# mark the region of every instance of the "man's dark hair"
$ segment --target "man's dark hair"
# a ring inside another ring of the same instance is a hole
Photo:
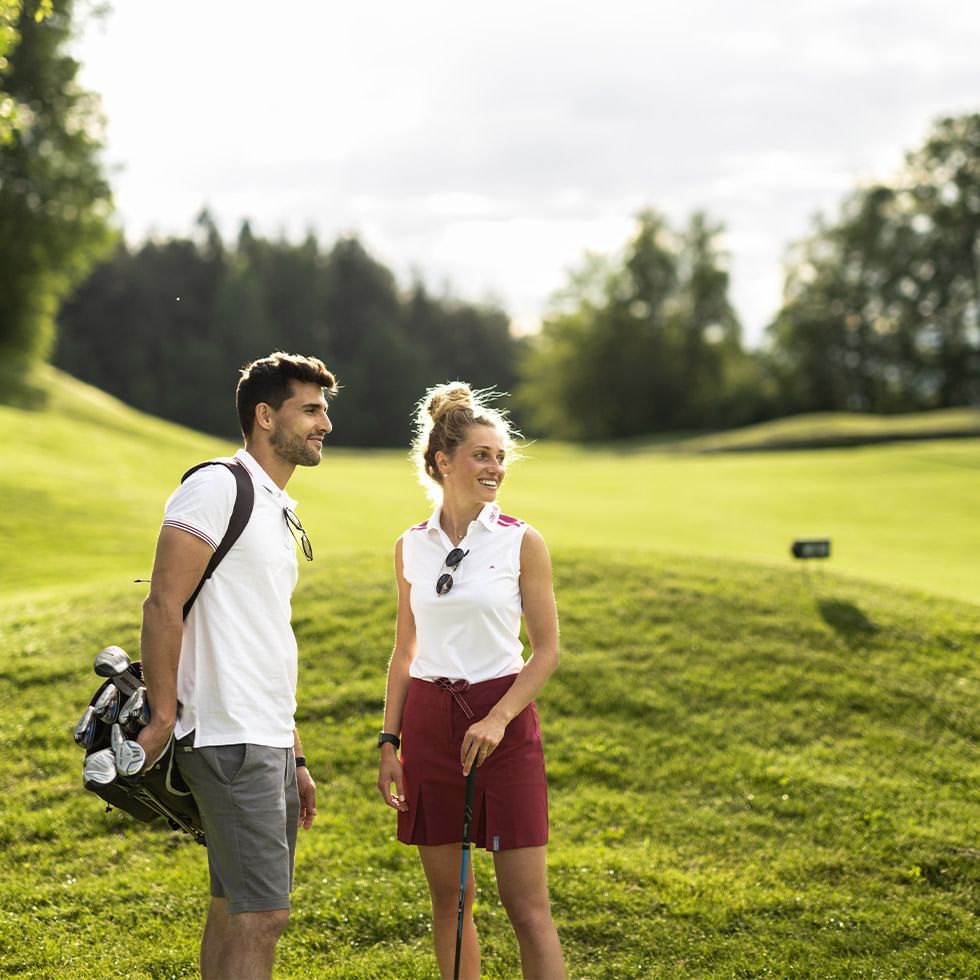
[[[292,354],[278,351],[247,364],[241,371],[236,393],[236,406],[243,435],[248,439],[254,426],[256,406],[263,402],[278,410],[291,396],[293,382],[317,384],[329,394],[335,394],[338,388],[335,377],[319,358]]]

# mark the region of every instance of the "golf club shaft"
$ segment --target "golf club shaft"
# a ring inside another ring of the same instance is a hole
[[[470,847],[469,838],[477,767],[474,762],[467,778],[464,815],[459,898],[453,980],[459,980],[465,899],[468,880],[468,867]]]

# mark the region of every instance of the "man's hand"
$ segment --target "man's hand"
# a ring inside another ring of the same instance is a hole
[[[165,752],[173,732],[173,724],[154,721],[152,716],[150,722],[139,732],[137,740],[146,753],[146,763],[143,771],[147,770],[153,766]]]
[[[317,814],[316,803],[316,785],[307,767],[303,766],[296,769],[296,778],[300,804],[299,824],[306,830],[310,829]]]

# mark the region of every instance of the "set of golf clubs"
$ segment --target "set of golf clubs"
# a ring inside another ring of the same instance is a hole
[[[83,779],[86,784],[107,785],[119,776],[134,777],[144,769],[146,762],[145,752],[136,740],[139,732],[150,720],[150,711],[139,665],[132,662],[124,650],[117,646],[109,646],[98,653],[94,662],[95,674],[109,679],[83,713],[74,731],[74,741],[89,750],[99,737],[99,725],[110,725],[110,746],[88,754],[84,761]]]

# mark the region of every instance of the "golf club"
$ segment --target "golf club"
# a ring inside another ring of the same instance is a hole
[[[462,844],[460,883],[453,980],[459,980],[465,897],[468,880],[468,867],[470,847],[469,837],[477,766],[473,763],[466,782],[466,795],[465,799]]]
[[[144,750],[137,742],[126,738],[119,724],[113,724],[111,731],[111,751],[113,752],[117,771],[122,776],[135,776],[143,769],[146,759]]]
[[[83,770],[83,781],[86,787],[90,785],[105,785],[114,781],[117,776],[117,772],[114,755],[111,749],[107,748],[93,753],[85,758]]]
[[[139,729],[148,723],[150,716],[145,687],[140,687],[128,698],[119,711],[118,722],[124,729],[128,735],[137,734]]]
[[[74,733],[74,741],[85,748],[90,748],[94,742],[98,718],[92,705],[87,706],[75,728]]]
[[[124,695],[128,697],[134,693],[140,686],[140,679],[134,671],[129,657],[119,646],[110,646],[97,653],[94,663],[94,670],[100,676],[111,679]]]
[[[121,695],[118,687],[113,684],[108,683],[92,704],[96,715],[103,723],[111,725],[117,720],[120,711]]]

